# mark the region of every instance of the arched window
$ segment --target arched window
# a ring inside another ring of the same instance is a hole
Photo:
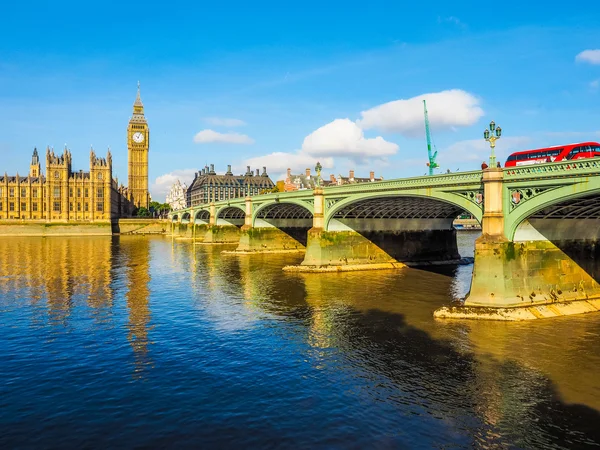
[[[54,177],[57,178],[59,178],[59,172],[57,171],[54,172]]]
[[[100,180],[102,179],[102,173],[98,173],[97,177],[99,181]]]

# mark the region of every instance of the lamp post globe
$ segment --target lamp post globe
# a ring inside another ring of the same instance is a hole
[[[316,183],[316,187],[319,187],[320,185],[320,175],[322,168],[320,162],[317,162],[315,168],[315,169],[317,176]]]
[[[496,167],[495,144],[496,140],[500,139],[501,137],[502,130],[500,126],[496,126],[495,122],[491,121],[488,129],[484,130],[484,137],[485,141],[489,142],[491,150],[489,167],[494,168]]]

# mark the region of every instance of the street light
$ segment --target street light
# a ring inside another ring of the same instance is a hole
[[[488,129],[484,130],[484,139],[490,143],[491,152],[490,159],[490,167],[496,167],[495,144],[496,140],[500,139],[501,137],[502,130],[500,126],[496,126],[495,122],[491,120],[489,127],[489,131]]]
[[[321,162],[317,162],[315,169],[317,176],[316,183],[316,187],[319,187],[320,185],[320,175],[322,167],[320,163]]]

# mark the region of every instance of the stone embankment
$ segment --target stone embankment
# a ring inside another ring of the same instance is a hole
[[[0,236],[104,236],[138,234],[167,234],[170,230],[170,225],[167,220],[153,219],[120,219],[110,222],[85,222],[81,221],[59,222],[33,221],[5,220],[0,222]]]

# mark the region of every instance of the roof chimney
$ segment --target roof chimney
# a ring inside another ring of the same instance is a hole
[[[264,177],[268,177],[267,170],[266,171],[266,166],[263,166],[263,171],[262,176]]]
[[[245,175],[248,176],[252,176],[252,171],[250,170],[250,166],[247,166],[247,170]]]
[[[330,174],[330,181],[333,183],[337,182],[336,181],[334,174]]]
[[[256,170],[256,176],[259,177],[260,176],[260,172],[258,168]]]
[[[306,177],[310,177],[310,168],[306,168]]]
[[[291,179],[291,168],[287,168],[287,177]]]
[[[354,179],[354,170],[350,170],[349,173],[349,179],[352,180]]]
[[[375,179],[374,175],[374,171],[370,171],[370,180],[372,183]]]
[[[231,165],[227,165],[227,171],[226,175],[232,175],[231,169]]]

